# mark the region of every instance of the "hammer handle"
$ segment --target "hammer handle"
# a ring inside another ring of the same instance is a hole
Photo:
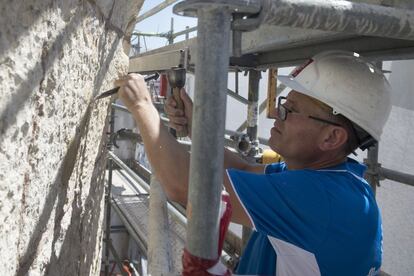
[[[177,108],[183,111],[184,113],[184,104],[180,96],[180,88],[176,87],[173,88],[173,94],[172,92],[175,102],[176,100],[177,106]],[[184,129],[180,131],[176,131],[176,136],[179,137],[184,137],[188,136],[188,131],[186,127]]]

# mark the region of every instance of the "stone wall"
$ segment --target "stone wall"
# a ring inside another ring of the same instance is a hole
[[[99,275],[102,232],[106,133],[106,120],[109,104],[108,98],[94,104],[93,97],[103,91],[112,88],[112,81],[119,75],[127,72],[128,64],[126,34],[131,32],[143,0],[134,1],[126,0],[111,1],[107,0],[55,0],[11,1],[5,0],[0,2],[0,136],[0,266],[2,275]]]

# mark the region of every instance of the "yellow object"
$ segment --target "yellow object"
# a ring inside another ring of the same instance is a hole
[[[262,158],[262,164],[266,164],[275,163],[283,161],[283,157],[281,155],[274,151],[270,149],[266,149],[263,151]]]

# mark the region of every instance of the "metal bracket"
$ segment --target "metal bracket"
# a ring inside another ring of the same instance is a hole
[[[262,20],[258,16],[261,9],[261,2],[257,0],[188,0],[175,5],[173,9],[174,13],[187,16],[197,17],[197,10],[202,7],[217,8],[227,8],[232,11],[233,17],[232,30],[233,28],[232,43],[232,48],[233,56],[238,57],[242,56],[241,49],[242,31],[249,31],[258,28]]]
[[[241,49],[242,31],[250,31],[258,28],[263,19],[258,17],[261,7],[261,2],[258,0],[188,0],[175,5],[173,10],[176,14],[188,16],[197,17],[197,10],[202,7],[208,6],[210,8],[216,7],[217,8],[226,8],[230,10],[233,15],[233,20],[232,27],[233,31],[232,36],[233,36],[232,40],[233,56],[238,57],[242,56]]]
[[[136,133],[135,133],[130,129],[125,128],[121,128],[110,136],[110,140],[112,143],[116,148],[120,148],[119,147],[117,144],[117,140],[121,138],[124,140],[130,140],[134,142],[141,143],[142,143],[142,139],[140,135]]]
[[[380,180],[384,180],[385,179],[380,173],[381,163],[373,163],[367,158],[366,157],[363,161],[363,163],[367,165],[367,170],[366,168],[365,174],[373,177],[377,177],[379,181]],[[379,184],[378,185],[379,187]]]

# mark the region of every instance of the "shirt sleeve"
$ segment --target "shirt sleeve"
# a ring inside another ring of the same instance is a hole
[[[330,210],[328,198],[316,172],[308,171],[283,171],[278,173],[262,174],[256,174],[237,170],[229,169],[228,173],[230,181],[241,203],[245,209],[253,225],[255,230],[264,234],[305,247],[313,247],[316,245],[308,243],[322,242],[326,234],[330,219]]]

